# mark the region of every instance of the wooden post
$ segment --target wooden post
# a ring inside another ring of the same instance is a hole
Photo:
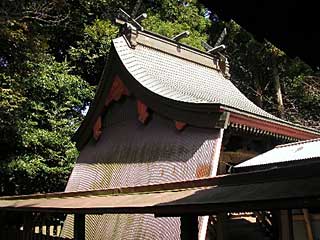
[[[180,217],[181,225],[180,224],[181,235],[180,233],[181,240],[197,240],[198,238],[198,216],[194,215],[184,215]]]
[[[5,239],[6,235],[5,237],[5,225],[6,213],[4,212],[0,212],[0,239]]]
[[[74,214],[74,239],[77,240],[85,240],[85,214]]]
[[[217,216],[217,240],[222,240],[226,239],[226,231],[225,227],[227,219],[227,214],[225,213],[219,213]]]
[[[271,213],[272,216],[270,220],[271,220],[272,230],[272,239],[279,239],[280,227],[280,213],[278,210],[275,210],[271,211]]]
[[[46,238],[49,239],[50,237],[50,222],[49,218],[50,220],[50,215],[48,214],[46,214],[46,222],[45,220],[46,229],[45,234],[46,232]]]
[[[27,212],[23,214],[23,239],[31,239],[32,235],[32,213],[29,213]]]
[[[280,210],[280,225],[281,223],[280,229],[281,233],[280,234],[280,239],[283,240],[293,240],[293,232],[292,219],[292,215],[291,210]]]
[[[312,229],[311,222],[310,223],[310,218],[308,209],[302,209],[303,211],[304,219],[306,227],[308,240],[314,240]]]
[[[212,161],[211,166],[212,166],[210,170],[209,177],[212,177],[217,176],[218,171],[221,152],[223,150],[222,146],[222,142],[224,133],[224,129],[220,129],[219,138],[218,138],[214,149],[213,150],[214,152]],[[199,240],[205,240],[206,238],[208,226],[209,218],[209,216],[204,216],[200,219],[200,223],[199,236],[198,234]]]

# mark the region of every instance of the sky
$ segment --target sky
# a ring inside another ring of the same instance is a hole
[[[223,20],[228,20],[232,19],[254,35],[260,40],[266,39],[288,54],[291,58],[299,57],[315,69],[320,69],[320,61],[318,56],[320,53],[320,19],[317,6],[316,1],[308,0],[301,1],[295,0],[286,1],[272,0],[248,0],[244,1],[218,0],[199,0],[210,10],[218,14],[219,18]]]

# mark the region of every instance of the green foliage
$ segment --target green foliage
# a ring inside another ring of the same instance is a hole
[[[8,77],[3,76],[2,87],[2,93],[0,113],[2,119],[8,119],[7,122],[1,121],[2,146],[11,150],[1,154],[1,191],[6,194],[57,191],[63,190],[69,173],[77,156],[77,152],[74,145],[70,139],[82,119],[81,111],[92,97],[92,89],[82,79],[77,76],[70,74],[71,69],[66,62],[58,63],[49,55],[43,55],[40,59],[25,62],[25,69],[30,70],[23,76],[17,76],[14,82]]]
[[[18,135],[17,120],[21,115],[20,109],[22,109],[22,106],[27,99],[15,90],[17,85],[16,80],[5,74],[3,72],[0,76],[0,148],[1,156],[0,160],[2,160],[9,156],[15,149],[16,144],[17,145],[19,133]]]
[[[154,1],[152,8],[149,8],[147,12],[148,16],[143,22],[144,27],[149,30],[160,34],[166,36],[170,38],[184,31],[190,31],[190,36],[181,40],[181,42],[200,49],[204,49],[201,45],[201,40],[206,42],[208,37],[207,32],[210,26],[210,20],[205,17],[205,9],[201,6],[198,5],[196,1],[184,1],[166,0],[162,1],[158,0],[159,1]]]
[[[295,77],[285,79],[284,83],[284,87],[286,91],[287,116],[288,120],[309,126],[319,128],[320,118],[320,79],[319,77],[302,74]]]
[[[118,27],[111,24],[111,21],[107,20],[101,20],[97,19],[90,25],[86,25],[84,29],[83,35],[83,39],[77,42],[75,47],[70,47],[69,53],[78,73],[86,79],[88,79],[92,84],[96,84],[101,74],[108,55],[109,50],[111,45],[111,41],[117,36],[118,32]]]

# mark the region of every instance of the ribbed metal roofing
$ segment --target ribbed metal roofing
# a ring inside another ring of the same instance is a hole
[[[267,152],[257,156],[249,160],[235,166],[236,169],[265,165],[271,165],[273,166],[278,164],[289,163],[304,160],[310,160],[320,158],[320,138],[312,140],[304,141],[282,145],[280,145],[271,150]]]
[[[128,42],[123,35],[113,41],[116,50],[122,62],[133,77],[143,86],[150,91],[163,97],[182,102],[193,103],[218,104],[270,119],[279,120],[278,118],[268,113],[257,106],[247,98],[234,86],[232,82],[224,78],[221,72],[216,69],[205,66],[173,55],[145,45],[139,44],[133,48],[130,47]]]

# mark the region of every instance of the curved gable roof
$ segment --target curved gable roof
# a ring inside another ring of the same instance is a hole
[[[236,126],[253,128],[293,138],[302,139],[314,138],[320,135],[318,131],[288,122],[273,116],[257,106],[243,95],[233,84],[230,80],[226,79],[219,66],[219,59],[213,56],[159,35],[145,31],[132,30],[113,40],[109,58],[100,81],[95,98],[85,119],[75,135],[75,139],[79,149],[91,137],[94,124],[105,108],[105,103],[115,75],[119,76],[131,93],[153,110],[159,112],[166,117],[200,127],[226,127],[226,121],[232,127]],[[218,121],[224,122],[217,126]],[[265,124],[264,128],[259,126]]]
[[[139,83],[148,90],[160,96],[176,101],[194,104],[217,104],[267,118],[278,120],[280,119],[268,113],[257,106],[247,98],[234,86],[232,82],[225,78],[219,69],[213,67],[215,59],[211,56],[212,67],[203,65],[183,58],[179,56],[179,48],[176,49],[177,55],[173,55],[143,44],[139,44],[133,48],[123,35],[112,42],[119,57],[126,69],[135,79]]]

